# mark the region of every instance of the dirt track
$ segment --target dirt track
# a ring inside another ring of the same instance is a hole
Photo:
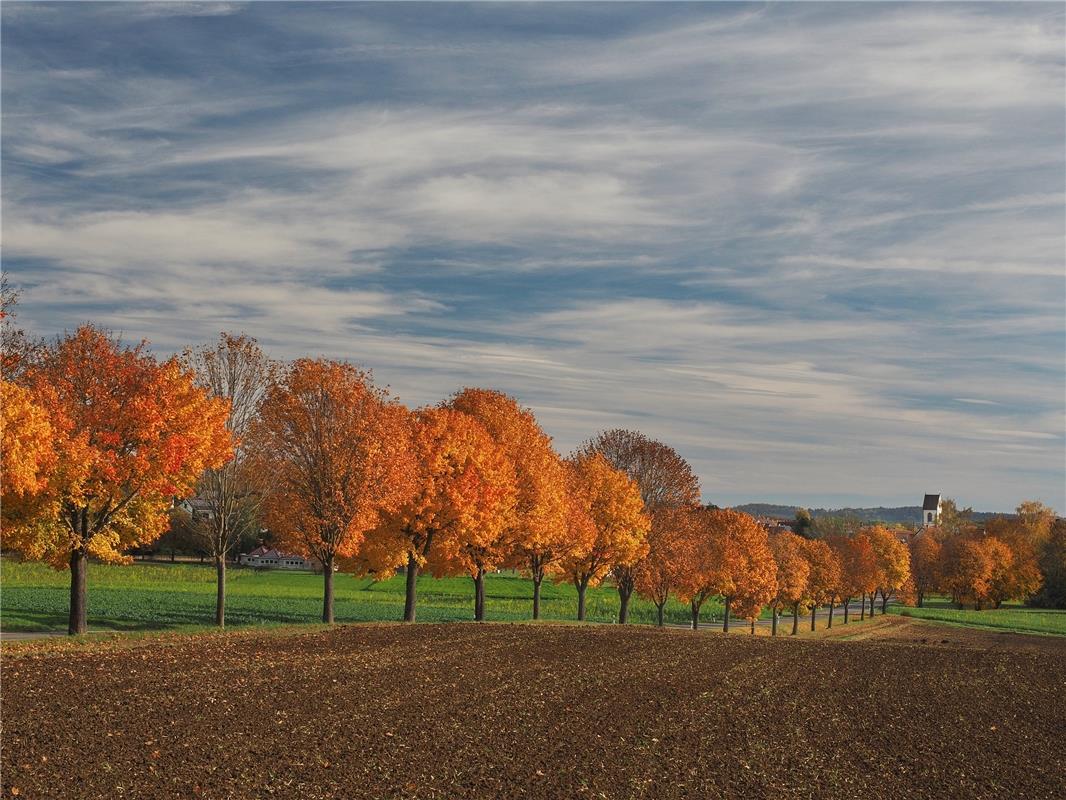
[[[466,624],[350,627],[303,634],[182,637],[133,645],[97,644],[67,651],[5,650],[3,676],[3,796],[38,797],[415,797],[798,798],[802,797],[1049,798],[1061,796],[1066,775],[1066,638],[1033,648],[890,641],[781,640],[636,628]]]

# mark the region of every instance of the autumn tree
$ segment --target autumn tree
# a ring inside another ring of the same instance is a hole
[[[19,517],[31,516],[35,513],[34,502],[47,491],[51,475],[57,464],[53,429],[47,411],[30,390],[5,380],[0,380],[0,434],[2,438],[3,468],[0,472],[0,488],[4,521],[17,525]]]
[[[280,372],[267,389],[249,436],[251,464],[270,475],[269,489],[263,504],[265,522],[278,536],[280,544],[321,563],[324,579],[322,622],[334,622],[333,583],[338,560],[354,558],[367,531],[377,528],[384,514],[396,512],[415,491],[416,465],[412,454],[410,413],[384,390],[374,386],[370,375],[345,363],[320,359],[299,359]]]
[[[828,627],[832,627],[833,604],[839,592],[842,579],[842,564],[836,553],[826,542],[819,540],[806,540],[804,549],[806,558],[810,567],[807,586],[807,594],[810,601],[811,619],[811,631],[816,630],[816,611],[819,605],[829,605]]]
[[[691,510],[692,528],[691,534],[686,536],[678,549],[677,580],[677,594],[680,600],[689,604],[692,630],[698,630],[699,617],[702,606],[709,597],[718,594],[725,580],[725,566],[724,543],[721,537],[713,535],[710,517],[712,510],[705,508]]]
[[[648,552],[647,536],[650,526],[637,486],[625,473],[616,469],[599,453],[574,455],[570,460],[573,466],[574,494],[591,523],[595,536],[589,545],[571,553],[561,562],[562,570],[575,585],[578,595],[578,620],[584,620],[586,589],[598,585],[614,566],[621,564],[632,566]]]
[[[850,602],[856,596],[862,596],[861,619],[865,619],[865,595],[876,587],[877,575],[877,562],[873,548],[868,538],[839,536],[831,538],[828,542],[841,562],[841,576],[840,597],[843,607],[845,624],[849,623]]]
[[[987,521],[983,535],[994,537],[1006,544],[1011,553],[1010,564],[993,592],[992,602],[997,608],[1007,599],[1027,600],[1038,591],[1043,581],[1039,563],[1039,554],[1046,545],[1054,519],[1054,512],[1036,501],[1028,501],[1019,506],[1017,517],[995,517]]]
[[[5,529],[5,545],[21,551],[28,558],[47,560],[56,568],[71,568],[69,632],[77,635],[86,632],[87,561],[90,556],[106,561],[124,562],[126,549],[153,541],[165,530],[173,498],[190,493],[203,469],[220,467],[231,455],[231,438],[225,426],[227,402],[210,396],[194,384],[194,376],[174,358],[160,362],[148,352],[144,343],[129,348],[106,332],[88,324],[44,347],[20,379],[44,410],[50,424],[57,467],[47,479],[47,486],[34,514]]]
[[[637,431],[621,429],[613,429],[602,432],[585,443],[579,452],[585,455],[596,453],[603,455],[612,466],[628,475],[638,488],[646,511],[651,515],[663,508],[673,508],[697,505],[700,499],[699,481],[686,460],[672,448]],[[628,605],[634,589],[640,562],[634,564],[620,563],[612,565],[612,573],[620,599],[619,623],[624,624],[628,621]]]
[[[940,591],[943,580],[943,547],[937,535],[929,529],[925,530],[911,539],[910,554],[911,571],[918,608],[922,607],[926,593]]]
[[[718,570],[719,585],[715,589],[724,598],[723,629],[727,633],[734,602],[739,602],[743,612],[741,616],[750,620],[752,612],[756,616],[774,597],[777,587],[776,563],[770,546],[767,531],[749,515],[731,510],[711,510],[706,513],[707,526],[711,537],[717,540],[721,564]]]
[[[882,613],[886,612],[889,599],[906,585],[910,577],[910,555],[908,547],[886,528],[878,525],[865,528],[863,533],[870,541],[873,548],[877,566],[876,568],[877,582],[871,601],[871,615],[873,615],[873,599],[880,592]]]
[[[635,591],[655,604],[657,612],[657,626],[664,626],[664,610],[671,593],[676,591],[683,581],[686,555],[699,533],[699,512],[693,507],[679,506],[661,508],[652,514],[650,530],[648,535],[649,553],[638,564],[635,573]]]
[[[520,406],[515,399],[501,392],[467,387],[456,394],[448,404],[451,408],[469,415],[480,423],[500,448],[513,466],[516,484],[515,508],[511,524],[499,542],[499,561],[529,571],[533,584],[533,619],[539,619],[541,588],[544,579],[562,560],[570,555],[576,543],[568,532],[567,474],[548,437],[540,427],[531,411]]]
[[[504,451],[477,420],[452,408],[425,408],[414,413],[414,450],[418,464],[418,487],[415,494],[366,538],[359,554],[369,568],[386,575],[400,565],[406,568],[405,622],[415,621],[417,576],[426,565],[435,576],[466,574],[474,581],[475,620],[484,620],[484,575],[507,555],[500,543],[513,527],[516,495],[515,470]]]
[[[984,604],[994,601],[997,582],[1001,582],[1010,568],[1011,554],[1010,548],[996,537],[956,537],[945,544],[945,583],[960,608],[970,603],[979,611]]]
[[[247,439],[249,430],[258,413],[258,408],[276,368],[263,352],[254,338],[223,332],[215,344],[186,351],[182,359],[196,376],[197,383],[213,397],[225,400],[230,405],[226,424],[234,441],[234,457],[220,467],[206,470],[197,484],[197,500],[203,512],[189,519],[190,530],[215,563],[217,581],[215,625],[225,627],[226,562],[236,543],[250,530],[258,530],[259,508],[270,475],[264,470],[250,469]]]
[[[805,539],[789,532],[774,534],[769,540],[776,568],[775,591],[770,603],[772,611],[772,635],[776,636],[778,616],[785,608],[791,608],[793,612],[793,635],[798,633],[799,608],[808,597],[808,586],[811,568],[806,557]]]

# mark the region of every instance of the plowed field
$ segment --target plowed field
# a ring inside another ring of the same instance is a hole
[[[791,640],[643,628],[455,624],[354,626],[296,634],[245,633],[58,648],[5,650],[3,662],[3,796],[32,798],[200,797],[211,798],[503,798],[1028,798],[1061,798],[1066,781],[1066,652],[1066,638],[1037,647],[981,647],[979,639],[952,647],[942,639]]]

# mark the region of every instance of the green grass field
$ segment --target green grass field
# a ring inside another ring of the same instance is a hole
[[[214,614],[215,574],[213,567],[188,564],[141,564],[122,566],[91,564],[88,569],[88,612],[90,629],[135,630],[180,629],[212,624]],[[269,625],[319,622],[321,616],[322,576],[299,572],[264,571],[231,568],[227,574],[227,626]],[[69,595],[69,575],[40,564],[1,559],[0,564],[0,628],[7,631],[66,630]],[[403,575],[380,582],[338,573],[335,579],[335,615],[338,622],[397,621],[402,618],[404,595]],[[473,618],[473,583],[468,577],[437,579],[422,575],[418,587],[418,619],[422,621],[465,621]],[[531,619],[532,582],[516,574],[498,574],[486,578],[486,611],[489,621],[519,621]],[[542,587],[541,616],[552,621],[576,619],[576,590],[571,586],[545,583]],[[617,618],[618,597],[614,587],[604,586],[587,592],[587,619],[607,623]],[[636,623],[654,623],[655,607],[635,596],[630,605],[630,620]],[[688,607],[672,601],[666,613],[670,622],[688,623]],[[711,599],[703,606],[703,619],[721,618],[721,603]]]
[[[889,612],[918,619],[977,627],[984,627],[1028,633],[1040,633],[1066,635],[1066,611],[1029,608],[1016,604],[1005,604],[1002,608],[978,611],[956,609],[947,598],[926,599],[923,608],[894,606],[889,606]]]

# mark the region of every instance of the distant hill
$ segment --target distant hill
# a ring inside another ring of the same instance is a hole
[[[917,506],[861,508],[845,508],[833,509],[815,508],[809,509],[813,517],[840,516],[849,516],[856,517],[864,522],[902,523],[906,524],[919,522],[922,517],[922,508]],[[766,503],[750,503],[733,507],[734,509],[756,516],[765,516],[792,519],[799,507]],[[997,515],[992,512],[973,512],[973,521],[983,521]]]

